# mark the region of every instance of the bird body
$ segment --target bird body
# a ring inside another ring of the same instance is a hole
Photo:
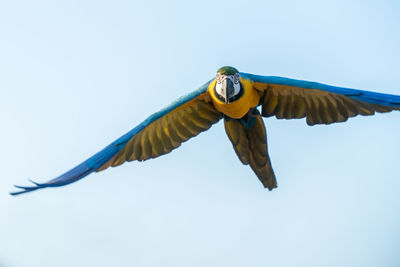
[[[242,97],[235,101],[228,104],[220,100],[216,95],[214,90],[216,82],[214,79],[210,84],[208,88],[208,92],[210,93],[213,104],[216,109],[227,116],[231,118],[239,119],[245,116],[251,108],[254,108],[259,105],[261,94],[254,88],[253,83],[248,79],[239,78],[242,85],[244,91]]]
[[[43,188],[63,186],[77,181],[92,173],[118,166],[128,161],[143,161],[166,154],[179,147],[182,143],[206,130],[223,118],[226,133],[240,161],[245,165],[249,165],[264,186],[270,190],[278,187],[267,149],[267,136],[265,127],[262,117],[270,117],[274,116],[279,119],[297,119],[306,118],[307,125],[326,124],[345,121],[349,118],[359,115],[372,115],[376,112],[389,112],[393,110],[400,110],[400,96],[372,92],[333,86],[317,83],[273,76],[264,76],[242,73],[231,67],[223,67],[218,70],[215,78],[207,82],[198,89],[177,100],[167,107],[152,115],[128,132],[82,163],[61,175],[45,183],[36,183],[32,186],[15,186],[22,191],[9,193],[16,195]],[[257,109],[261,105],[261,112]]]

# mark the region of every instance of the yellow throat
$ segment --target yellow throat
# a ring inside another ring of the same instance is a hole
[[[240,76],[240,81],[242,85],[244,92],[242,96],[238,99],[228,104],[218,99],[215,94],[214,89],[216,82],[216,78],[211,82],[208,88],[208,92],[210,93],[213,104],[216,109],[231,118],[239,119],[246,115],[250,108],[254,108],[259,104],[260,100],[260,95],[258,91],[253,87],[253,83],[247,79],[242,79]]]

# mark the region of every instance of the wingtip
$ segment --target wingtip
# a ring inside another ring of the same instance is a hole
[[[45,185],[41,183],[38,183],[34,181],[33,180],[28,178],[28,182],[29,181],[38,187],[44,187]]]
[[[15,196],[26,193],[34,191],[39,189],[47,187],[43,184],[37,183],[30,179],[28,179],[30,182],[34,184],[34,186],[24,186],[14,185],[15,188],[20,189],[21,189],[20,191],[10,192],[8,193],[12,196]]]

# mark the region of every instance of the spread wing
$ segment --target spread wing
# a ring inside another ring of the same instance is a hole
[[[210,80],[197,90],[185,96],[180,98],[169,106],[154,114],[127,133],[119,138],[99,152],[69,171],[45,183],[37,183],[33,182],[35,186],[15,186],[22,191],[9,193],[12,195],[16,195],[48,187],[56,187],[66,185],[72,183],[81,179],[93,172],[103,170],[111,166],[118,166],[127,161],[131,161],[135,160],[142,161],[160,156],[170,152],[187,140],[210,128],[212,124],[218,122],[222,116],[212,105],[210,96],[207,91]]]
[[[376,112],[389,112],[393,110],[400,110],[400,96],[372,92],[332,86],[318,83],[273,76],[261,76],[244,73],[240,73],[243,78],[248,79],[254,82],[254,87],[262,93],[261,103],[262,107],[262,115],[266,117],[275,116],[279,119],[294,119],[306,117],[306,121],[308,125],[323,124],[330,124],[336,122],[344,122],[350,117],[358,115],[372,115]]]

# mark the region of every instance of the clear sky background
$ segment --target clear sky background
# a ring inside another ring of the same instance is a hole
[[[233,266],[400,266],[400,176],[399,172],[400,130],[400,113],[382,114],[372,117],[358,117],[341,124],[309,127],[304,120],[290,121],[265,119],[268,134],[269,150],[279,187],[271,193],[264,189],[249,167],[243,166],[237,158],[220,123],[166,156],[141,163],[134,162],[90,176],[69,186],[39,191],[18,197],[8,196],[13,184],[27,184],[27,178],[43,182],[60,174],[84,160],[178,97],[195,89],[214,76],[219,66],[232,65],[244,72],[267,75],[275,75],[373,91],[400,94],[400,4],[396,1],[311,1],[119,1],[16,1],[0,1],[0,116],[1,120],[0,239],[0,267],[127,266]]]

